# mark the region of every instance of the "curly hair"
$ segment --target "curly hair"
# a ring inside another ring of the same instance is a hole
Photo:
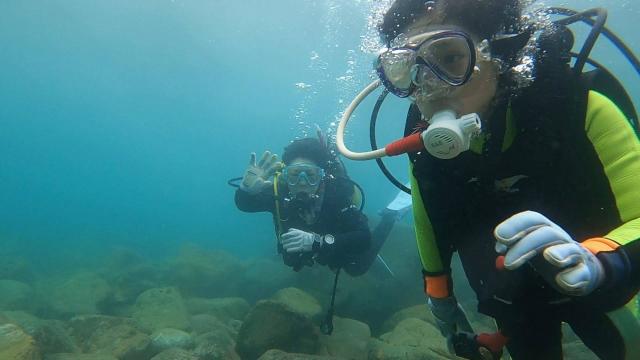
[[[385,14],[382,22],[379,26],[379,31],[384,42],[388,44],[401,33],[405,32],[408,27],[418,20],[427,17],[429,24],[441,24],[446,23],[460,26],[483,39],[489,39],[494,35],[504,32],[515,32],[519,27],[523,7],[522,0],[420,0],[396,0]]]
[[[305,138],[303,139],[295,140],[285,147],[282,157],[284,164],[287,165],[296,158],[304,158],[312,161],[322,168],[326,170],[329,164],[332,159],[331,155],[325,146],[316,138]]]

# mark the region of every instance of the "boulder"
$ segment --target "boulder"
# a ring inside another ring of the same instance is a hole
[[[31,334],[40,348],[41,352],[45,354],[62,353],[72,353],[79,352],[78,348],[70,334],[70,332],[66,325],[61,321],[55,320],[46,320]]]
[[[148,358],[152,356],[151,342],[149,336],[139,330],[136,323],[130,319],[96,315],[91,316],[81,316],[71,319],[70,326],[72,330],[72,334],[76,339],[82,351],[85,352],[101,354],[110,354],[122,360],[133,360],[141,358]]]
[[[105,354],[90,354],[68,353],[59,353],[55,354],[47,355],[44,360],[117,360],[119,359],[111,355]]]
[[[257,303],[247,316],[240,329],[238,336],[236,349],[243,359],[256,359],[269,349],[276,349],[296,353],[315,354],[319,349],[319,332],[308,317],[293,311],[281,303],[270,300],[264,300]]]
[[[42,320],[28,313],[20,311],[10,311],[2,313],[3,319],[0,323],[12,323],[19,326],[36,341],[42,354],[59,353],[70,353],[78,351],[77,346],[72,338],[66,325],[62,321],[54,320]]]
[[[150,337],[152,348],[155,352],[159,352],[173,348],[181,348],[185,349],[193,346],[193,339],[190,334],[178,329],[165,328],[165,329],[156,330]]]
[[[0,359],[23,360],[36,360],[43,359],[34,339],[17,325],[10,323],[7,323],[0,325]]]
[[[431,324],[419,319],[413,318],[407,318],[399,323],[394,330],[381,336],[382,341],[372,341],[370,344],[369,359],[384,360],[407,360],[430,359],[456,359],[456,357],[448,353],[445,342],[438,329]]]
[[[282,289],[275,293],[271,300],[283,304],[292,311],[309,318],[313,318],[317,316],[321,313],[322,307],[318,301],[314,297],[299,289],[292,287]]]
[[[196,345],[193,352],[199,359],[212,360],[241,360],[235,350],[236,344],[231,335],[224,328],[220,328],[213,331],[202,334],[197,337],[195,341]]]
[[[351,319],[341,318],[334,316],[333,322],[334,326],[334,330],[331,336],[322,335],[322,341],[325,345],[327,354],[341,358],[357,360],[367,360],[367,355],[368,345],[371,339],[371,332],[367,324]]]
[[[34,306],[34,301],[33,303],[34,295],[31,286],[21,282],[13,280],[0,280],[0,310],[31,310]]]
[[[133,317],[140,325],[144,329],[150,332],[165,328],[173,328],[183,330],[187,329],[189,325],[189,316],[180,292],[174,287],[156,288],[148,290],[141,294],[137,299],[133,309]]]
[[[38,328],[43,325],[45,321],[27,312],[21,311],[5,311],[0,313],[4,319],[0,323],[6,323],[8,322],[13,323],[19,326],[26,332],[30,335],[33,335]]]
[[[340,360],[345,358],[340,357],[326,356],[316,355],[312,355],[297,353],[287,353],[283,351],[274,349],[266,352],[261,356],[260,356],[258,360]]]
[[[186,301],[187,308],[191,314],[207,314],[212,315],[224,322],[231,320],[243,320],[246,315],[250,310],[250,306],[248,302],[242,298],[233,297],[235,298],[191,298]]]
[[[212,331],[220,328],[224,329],[228,331],[231,330],[229,326],[220,321],[217,317],[207,314],[199,314],[191,316],[190,321],[190,327],[192,331],[196,334],[200,334]]]
[[[174,260],[170,262],[168,270],[169,281],[172,285],[177,287],[185,294],[190,296],[209,297],[222,297],[237,294],[236,289],[241,282],[244,267],[240,261],[228,253],[218,250],[213,251],[203,249],[193,245],[187,245],[181,251],[179,256]]]
[[[203,360],[191,352],[183,349],[175,348],[171,348],[173,349],[168,349],[154,356],[151,360]]]
[[[439,330],[431,324],[419,319],[413,318],[409,318],[400,322],[392,332],[382,335],[381,338],[385,342],[398,345],[442,347],[446,350],[446,344]]]
[[[431,324],[436,325],[434,318],[427,306],[426,303],[418,305],[412,306],[401,310],[395,313],[388,319],[384,323],[382,328],[383,332],[390,332],[402,321],[409,318],[416,318],[422,320]]]
[[[96,314],[100,312],[101,303],[107,300],[111,293],[111,289],[105,280],[96,274],[92,273],[80,273],[65,281],[51,290],[49,300],[51,309],[55,315],[64,316],[72,316],[84,314]]]
[[[29,262],[25,259],[20,257],[3,255],[0,258],[0,279],[17,280],[26,283],[31,283],[35,279],[35,275],[33,271]]]
[[[448,352],[436,349],[431,349],[427,347],[419,347],[400,345],[396,345],[377,340],[373,340],[369,346],[368,359],[371,360],[433,360],[462,360],[462,358],[457,357],[448,353]]]
[[[138,296],[146,290],[159,287],[161,286],[163,273],[162,269],[153,265],[143,263],[132,267],[128,267],[123,270],[121,269],[117,272],[113,273],[110,278],[110,283],[113,288],[113,296],[112,301],[116,304],[129,304],[134,303]]]

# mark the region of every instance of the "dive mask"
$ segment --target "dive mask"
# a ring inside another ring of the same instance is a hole
[[[424,33],[408,38],[399,37],[394,43],[402,43],[384,50],[378,57],[375,66],[376,70],[381,81],[388,91],[399,97],[408,97],[418,88],[423,88],[428,91],[434,91],[463,85],[468,81],[473,73],[476,63],[476,47],[469,35],[464,32],[456,30],[440,30]],[[484,40],[479,46],[481,54],[488,52],[488,41]]]
[[[308,185],[313,186],[317,186],[321,182],[325,175],[325,170],[317,166],[309,164],[295,164],[287,166],[283,169],[282,176],[284,181],[290,186],[296,186],[300,184],[301,180],[305,179],[304,180]]]

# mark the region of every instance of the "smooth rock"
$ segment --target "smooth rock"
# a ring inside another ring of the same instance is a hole
[[[189,316],[180,292],[175,287],[169,287],[165,288],[156,288],[145,291],[138,297],[133,309],[133,317],[143,328],[150,332],[165,328],[173,328],[183,330],[187,329],[189,325]]]
[[[322,307],[318,301],[312,296],[297,288],[289,287],[278,291],[271,299],[272,300],[283,304],[293,311],[309,318],[313,318],[321,313]]]
[[[0,325],[0,359],[23,360],[36,360],[43,359],[34,339],[17,325],[11,323],[8,323]]]
[[[308,317],[293,311],[288,307],[278,302],[270,300],[265,300],[257,303],[255,307],[248,314],[239,331],[236,348],[242,359],[256,359],[269,349],[276,349],[296,353],[315,354],[319,348],[319,332]]]
[[[193,346],[193,339],[191,335],[181,330],[168,328],[157,330],[151,334],[151,344],[154,351],[159,352],[173,348],[181,348],[185,349]]]

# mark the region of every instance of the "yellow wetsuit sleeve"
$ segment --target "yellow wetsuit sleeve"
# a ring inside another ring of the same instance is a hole
[[[430,273],[438,273],[443,271],[443,263],[441,259],[432,225],[429,219],[423,199],[420,192],[420,188],[413,174],[413,167],[411,164],[410,173],[411,185],[412,207],[414,219],[414,227],[416,235],[418,249],[423,268],[426,271]]]
[[[640,239],[640,142],[637,137],[627,118],[615,104],[605,96],[594,91],[590,91],[588,98],[587,116],[585,120],[585,130],[588,137],[595,149],[604,169],[605,174],[608,179],[623,224],[609,233],[603,236],[621,245],[627,244]]]

